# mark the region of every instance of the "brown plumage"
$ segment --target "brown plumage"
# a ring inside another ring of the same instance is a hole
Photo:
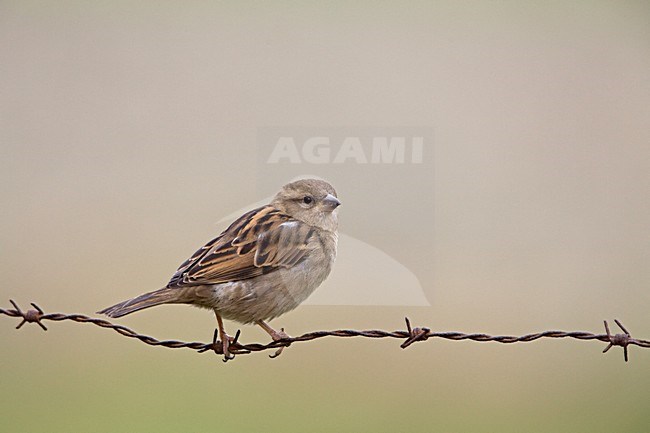
[[[314,179],[304,179],[285,185],[270,204],[248,212],[232,223],[224,232],[201,248],[181,265],[164,288],[138,296],[100,311],[110,317],[120,317],[139,310],[166,303],[183,303],[214,309],[218,321],[226,360],[232,357],[228,351],[228,338],[223,329],[222,317],[244,323],[254,322],[260,325],[276,340],[287,335],[274,330],[264,322],[294,308],[307,298],[329,274],[336,255],[337,233],[337,208],[339,204],[334,188],[326,182]]]

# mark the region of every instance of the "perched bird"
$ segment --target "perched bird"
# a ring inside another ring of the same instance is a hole
[[[297,307],[327,278],[335,261],[337,250],[338,206],[341,204],[333,187],[325,181],[313,179],[303,179],[284,185],[269,204],[245,213],[218,236],[196,252],[179,267],[165,287],[117,304],[98,312],[114,318],[161,304],[189,304],[215,311],[225,362],[235,356],[230,353],[229,345],[232,340],[224,331],[223,318],[243,323],[257,323],[276,341],[289,336],[282,331],[278,332],[265,322]]]

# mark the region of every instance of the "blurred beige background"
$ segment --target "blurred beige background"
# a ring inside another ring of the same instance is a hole
[[[427,127],[435,131],[426,162],[401,183],[395,181],[395,167],[301,166],[294,171],[324,176],[334,183],[344,204],[340,212],[342,233],[374,246],[408,268],[419,279],[431,307],[306,305],[272,322],[295,335],[318,329],[359,328],[403,329],[403,317],[436,330],[516,334],[552,329],[602,331],[602,320],[619,318],[637,338],[650,338],[650,10],[647,2],[464,2],[295,4],[143,2],[1,2],[0,7],[0,233],[1,269],[0,304],[37,302],[48,311],[87,313],[165,284],[179,263],[222,228],[219,219],[270,194],[295,173],[260,165],[259,129],[269,126],[350,127]],[[519,346],[464,342],[428,341],[400,351],[398,341],[329,339],[292,346],[277,360],[262,354],[243,356],[225,365],[214,355],[152,348],[89,325],[50,322],[47,335],[33,325],[16,332],[14,320],[0,316],[0,417],[5,431],[242,431],[646,432],[650,423],[650,352],[632,347],[628,365],[619,350],[600,355],[603,346],[592,342],[546,340]],[[215,321],[208,312],[181,306],[164,306],[124,318],[120,323],[161,339],[209,340]],[[319,291],[358,290],[370,265],[348,253]],[[244,341],[267,341],[262,331],[245,325]]]

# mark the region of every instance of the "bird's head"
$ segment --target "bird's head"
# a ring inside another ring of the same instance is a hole
[[[329,231],[336,231],[338,224],[337,208],[341,203],[338,199],[335,189],[327,182],[316,179],[303,179],[284,185],[271,202],[272,206],[296,219],[312,226],[316,227]]]

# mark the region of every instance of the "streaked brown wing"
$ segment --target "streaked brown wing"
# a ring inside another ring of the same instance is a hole
[[[292,218],[270,206],[265,206],[246,213],[234,222],[219,236],[207,244],[181,265],[169,282],[168,287],[181,287],[197,285],[222,283],[252,278],[280,267],[289,267],[299,262],[308,250],[309,240],[314,232],[310,226]]]

